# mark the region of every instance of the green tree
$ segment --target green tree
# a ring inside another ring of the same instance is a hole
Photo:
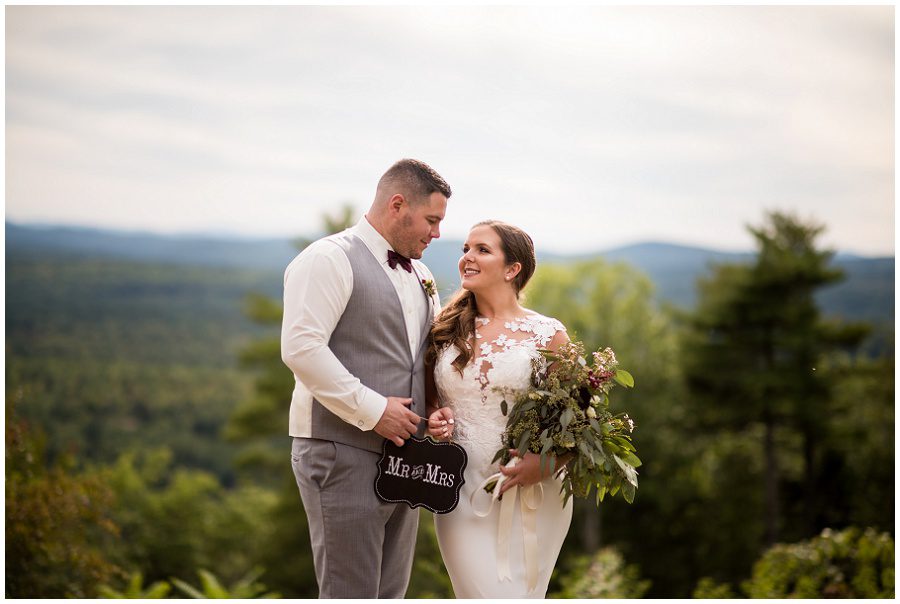
[[[820,250],[815,243],[824,228],[781,213],[771,213],[763,227],[749,229],[757,241],[758,253],[754,262],[744,265],[725,265],[717,267],[711,278],[700,282],[700,295],[685,348],[685,370],[689,389],[697,402],[694,413],[699,429],[741,432],[761,425],[762,438],[759,444],[763,464],[762,469],[765,529],[765,543],[772,544],[778,539],[782,517],[780,489],[785,455],[778,453],[793,446],[783,439],[796,435],[802,460],[802,477],[807,505],[815,505],[816,460],[828,415],[830,385],[818,370],[829,352],[858,345],[866,331],[856,326],[843,327],[823,322],[813,297],[818,289],[842,279],[842,272],[829,266],[833,252]],[[803,529],[811,530],[812,522],[807,518]]]
[[[856,525],[873,527],[893,534],[895,521],[895,446],[894,410],[895,402],[895,358],[891,355],[876,359],[842,357],[827,364],[822,371],[834,384],[827,421],[827,433],[819,458],[820,469],[817,478],[817,527]],[[799,505],[806,505],[806,501],[797,501]]]
[[[107,486],[96,477],[77,475],[71,472],[73,461],[65,456],[49,467],[45,464],[45,441],[17,417],[12,404],[6,404],[5,559],[5,596],[13,598],[96,598],[98,586],[121,574],[121,570],[107,554],[120,531],[111,518],[113,495]]]
[[[89,473],[111,489],[115,499],[111,515],[122,537],[106,551],[120,567],[139,573],[150,582],[165,581],[190,569],[209,568],[226,581],[237,581],[259,562],[273,531],[268,519],[277,501],[270,491],[250,485],[226,490],[211,473],[174,466],[171,450],[160,448],[125,454],[114,465],[94,468]],[[131,583],[118,579],[108,582],[109,590],[128,591]]]

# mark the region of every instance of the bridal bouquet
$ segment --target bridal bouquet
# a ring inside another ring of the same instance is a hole
[[[586,361],[583,343],[574,341],[561,346],[556,353],[542,349],[541,353],[546,360],[555,364],[551,372],[542,358],[532,361],[532,386],[524,391],[504,392],[512,401],[511,410],[506,400],[501,403],[501,411],[509,417],[503,437],[504,447],[497,452],[493,461],[510,462],[510,449],[517,449],[519,457],[530,451],[541,456],[542,471],[551,463],[550,455],[568,464],[561,471],[563,481],[562,490],[566,503],[571,496],[586,497],[595,489],[597,506],[607,493],[613,496],[621,492],[625,500],[632,503],[638,485],[636,468],[641,465],[630,436],[636,424],[626,413],[613,414],[609,409],[609,392],[617,383],[625,387],[634,387],[633,377],[626,371],[620,369],[613,350],[608,348],[595,352]],[[490,492],[496,484],[491,484],[484,488]]]

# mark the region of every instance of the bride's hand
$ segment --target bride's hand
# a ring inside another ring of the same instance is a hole
[[[513,467],[501,466],[500,471],[506,478],[501,485],[500,495],[510,488],[517,486],[523,487],[540,482],[545,478],[551,475],[553,470],[551,466],[555,465],[555,458],[551,458],[551,463],[546,465],[542,474],[541,470],[540,455],[530,452],[526,452],[525,456],[520,459]],[[509,449],[511,456],[518,457],[518,453],[516,449]]]
[[[447,407],[436,409],[429,417],[427,434],[437,440],[449,440],[452,435],[455,426],[455,422],[452,410]]]

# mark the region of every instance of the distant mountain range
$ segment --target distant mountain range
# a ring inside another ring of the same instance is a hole
[[[288,239],[245,239],[205,236],[173,236],[71,227],[17,225],[6,222],[7,263],[21,255],[65,254],[69,256],[114,258],[160,264],[227,267],[263,270],[279,274],[297,253],[295,245]],[[625,262],[645,272],[654,281],[660,299],[689,309],[695,302],[695,286],[697,278],[707,273],[712,263],[749,261],[753,253],[737,253],[656,242],[647,242],[592,253],[575,255],[539,254],[539,262],[565,263],[599,257],[610,262]],[[819,300],[826,314],[847,318],[894,324],[894,257],[867,257],[837,253],[834,263],[845,271],[846,280],[819,293]],[[462,245],[462,241],[442,239],[432,242],[423,259],[434,272],[443,292],[453,291],[459,284],[456,266]]]

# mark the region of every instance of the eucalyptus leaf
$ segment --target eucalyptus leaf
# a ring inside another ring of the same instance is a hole
[[[525,431],[520,438],[519,443],[517,448],[519,457],[523,457],[528,450],[529,442],[532,436],[531,431]]]
[[[635,487],[638,485],[637,472],[634,467],[633,467],[624,461],[618,456],[613,456],[617,464],[623,471],[628,482]]]
[[[624,452],[620,454],[622,460],[634,468],[640,467],[642,464],[641,460],[635,455],[630,452]]]
[[[574,411],[570,408],[566,408],[562,413],[560,420],[561,425],[564,430],[568,429],[571,422],[574,417]]]

